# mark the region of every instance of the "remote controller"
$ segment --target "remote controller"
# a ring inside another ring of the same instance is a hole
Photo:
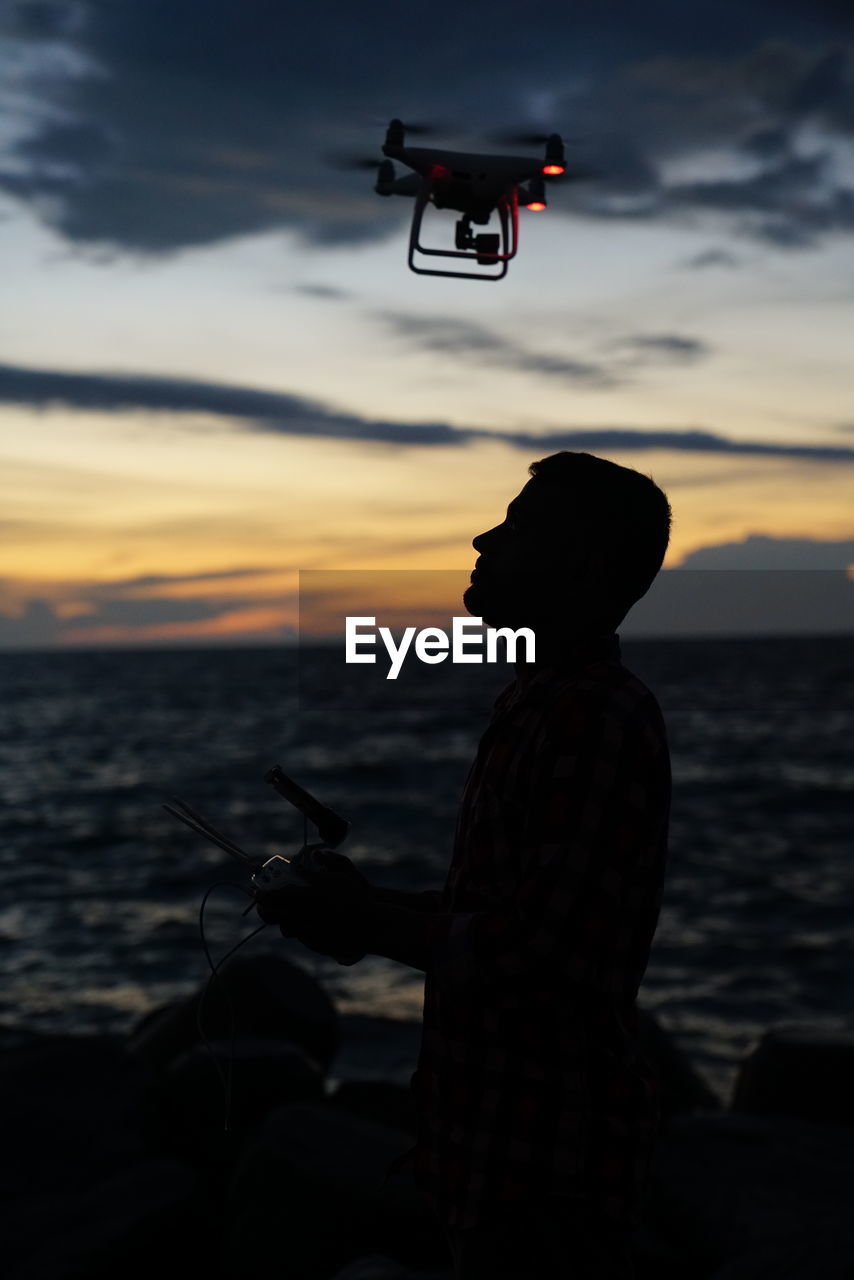
[[[261,865],[251,878],[251,883],[256,892],[267,894],[290,888],[298,889],[308,887],[311,882],[311,875],[320,873],[320,868],[309,869],[313,851],[326,847],[322,845],[304,846],[291,860],[279,855],[274,855]]]
[[[303,846],[291,860],[276,854],[262,863],[249,855],[230,839],[214,828],[206,818],[176,797],[162,807],[173,816],[252,869],[251,883],[256,895],[287,891],[296,891],[310,887],[313,877],[329,873],[314,855],[323,850],[333,850],[348,835],[349,823],[319,802],[290,778],[276,765],[266,773],[265,779],[284,798],[314,823],[321,839],[318,843]],[[352,956],[334,957],[340,964],[351,965],[364,957],[363,952]]]
[[[313,858],[315,853],[328,847],[323,844],[305,845],[291,861],[277,854],[266,861],[255,873],[252,877],[251,883],[257,894],[268,894],[289,891],[294,892],[311,886],[312,878],[326,873],[325,869]],[[339,964],[351,966],[363,958],[364,953],[357,953],[351,955],[333,956]]]

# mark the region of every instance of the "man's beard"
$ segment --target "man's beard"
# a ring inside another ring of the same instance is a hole
[[[586,597],[569,592],[556,597],[552,580],[543,576],[525,575],[514,578],[498,580],[478,574],[478,578],[463,593],[463,605],[472,616],[482,618],[486,625],[493,628],[509,628],[513,630],[526,627],[534,631],[537,641],[547,645],[549,637],[577,636],[616,629],[602,622],[602,616]]]
[[[465,591],[463,595],[463,603],[469,614],[476,618],[481,618],[488,625],[494,627],[509,625],[505,622],[498,621],[495,609],[489,598],[488,592],[483,591],[479,584],[472,583]]]
[[[506,582],[499,584],[494,581],[475,581],[465,591],[463,597],[464,606],[473,617],[480,617],[489,626],[494,628],[507,627],[514,629],[525,627],[535,629],[549,625],[550,620],[541,600],[533,592],[531,579],[525,577],[516,584]]]

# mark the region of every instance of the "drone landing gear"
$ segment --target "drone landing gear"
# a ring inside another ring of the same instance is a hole
[[[420,232],[424,211],[430,200],[433,184],[431,177],[425,177],[416,198],[410,237],[408,264],[414,273],[478,280],[500,280],[506,275],[509,261],[516,254],[518,246],[518,197],[515,187],[510,196],[502,197],[497,206],[502,233],[473,233],[471,223],[476,218],[466,213],[456,224],[454,250],[427,248],[420,243]],[[500,265],[500,270],[495,272],[458,271],[432,269],[415,265],[416,252],[428,256],[439,256],[476,261],[480,266]]]

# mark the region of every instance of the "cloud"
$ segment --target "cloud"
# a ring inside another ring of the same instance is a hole
[[[541,375],[578,385],[605,387],[617,385],[620,380],[603,366],[580,360],[530,351],[484,327],[471,322],[446,317],[432,318],[390,311],[380,311],[373,314],[396,336],[425,350],[469,362],[474,361],[529,374]]]
[[[765,534],[750,534],[736,543],[721,543],[691,551],[675,569],[659,574],[648,594],[632,610],[625,634],[718,635],[854,635],[854,580],[849,570],[854,564],[854,539],[774,538]]]
[[[679,567],[684,569],[753,570],[846,570],[854,564],[854,539],[836,541],[801,538],[782,538],[750,533],[742,541],[702,547],[686,555]]]
[[[90,614],[74,617],[72,625],[76,631],[99,628],[106,626],[145,626],[161,623],[182,623],[213,619],[227,612],[235,606],[235,602],[214,601],[194,598],[156,597],[131,599],[120,597],[113,598],[101,596]]]
[[[854,461],[854,448],[818,445],[794,445],[770,442],[733,440],[709,431],[695,429],[671,431],[657,431],[614,428],[599,428],[543,433],[521,432],[498,433],[476,432],[480,436],[488,434],[524,449],[534,446],[555,450],[564,449],[602,451],[666,449],[711,454],[733,454],[774,457],[785,457],[821,461]]]
[[[0,650],[10,650],[88,644],[92,645],[157,641],[179,642],[197,639],[207,643],[259,639],[273,642],[295,628],[299,593],[291,591],[234,596],[184,596],[173,591],[166,595],[157,595],[156,587],[196,584],[277,572],[269,569],[246,568],[181,575],[150,575],[92,583],[58,584],[54,600],[35,598],[21,600],[16,613],[0,611]],[[13,584],[16,590],[5,592],[8,598],[18,593],[21,584]]]
[[[625,382],[624,371],[643,363],[663,360],[682,364],[697,360],[711,353],[706,344],[689,336],[674,334],[627,335],[610,344],[607,363],[532,351],[482,325],[446,316],[432,317],[387,310],[374,312],[374,316],[396,337],[420,349],[468,363],[478,363],[592,388],[612,388]]]
[[[93,585],[88,589],[93,596],[97,596],[102,590],[110,593],[120,589],[132,589],[213,581],[218,581],[261,576],[271,574],[280,574],[280,570],[268,566],[264,567],[248,567],[227,569],[186,574],[174,574],[142,575]]]
[[[660,334],[656,335],[633,335],[617,340],[616,346],[627,351],[640,360],[647,361],[662,358],[679,363],[693,362],[710,354],[708,345],[699,340],[676,334]]]
[[[336,413],[309,399],[282,392],[271,392],[221,383],[133,374],[67,373],[0,364],[0,403],[15,404],[42,409],[59,406],[81,410],[112,413],[137,410],[178,414],[206,414],[235,420],[252,429],[301,436],[326,436],[341,439],[401,440],[401,427],[391,422],[369,422],[354,415]],[[402,431],[407,441],[414,444],[456,443],[456,430],[443,424],[415,424]]]
[[[712,267],[733,267],[739,265],[741,259],[728,251],[717,249],[712,249],[700,253],[686,260],[683,265],[690,269],[704,269]]]
[[[806,635],[854,635],[854,583],[842,572],[807,570],[744,569],[737,570],[712,569],[696,571],[679,568],[660,573],[647,594],[632,609],[620,631],[623,636],[695,636]]]
[[[605,451],[670,450],[680,452],[787,458],[842,463],[854,461],[854,446],[735,440],[704,429],[654,430],[617,427],[576,428],[549,432],[522,430],[498,431],[487,428],[458,427],[445,423],[397,423],[386,420],[372,420],[336,411],[319,403],[286,393],[193,380],[130,374],[73,373],[0,365],[0,402],[35,409],[60,408],[115,413],[137,410],[176,415],[201,414],[225,418],[246,430],[285,436],[339,439],[407,446],[465,446],[482,442],[498,442],[527,452],[560,450]]]
[[[829,157],[820,154],[808,157],[786,157],[778,163],[767,166],[751,178],[716,179],[702,182],[675,184],[669,189],[668,198],[672,206],[715,208],[739,215],[742,230],[768,242],[784,247],[802,247],[812,245],[822,233],[854,229],[854,192],[847,187],[822,193]]]
[[[320,299],[335,301],[348,299],[354,296],[351,291],[323,284],[306,283],[295,287],[294,291],[303,295]]]
[[[679,566],[660,574],[645,597],[635,605],[622,631],[627,635],[656,635],[843,634],[854,634],[854,538],[839,540],[776,537],[752,533],[740,541],[701,547],[685,556]]]
[[[854,634],[854,582],[839,566],[839,561],[854,552],[854,542],[827,544],[753,536],[735,558],[740,562],[724,567],[721,560],[733,560],[728,544],[703,549],[685,560],[699,564],[702,553],[707,552],[707,567],[688,569],[683,566],[660,573],[646,595],[633,608],[619,631],[624,638],[647,636]],[[209,600],[164,598],[128,599],[119,594],[89,599],[89,613],[63,619],[56,607],[42,599],[30,599],[18,618],[0,613],[0,650],[161,643],[274,643],[295,635],[296,595],[291,592],[272,604],[269,599]],[[766,552],[774,543],[784,559],[790,555],[783,543],[796,546],[792,559],[801,564],[812,556],[814,567],[773,567]],[[450,579],[455,571],[446,571],[429,576]],[[355,573],[347,577],[369,579],[377,575]],[[98,584],[104,590],[121,588],[115,584]]]
[[[40,598],[27,601],[21,616],[10,616],[0,611],[0,649],[30,648],[51,645],[55,642],[61,628],[61,624],[50,604]]]
[[[564,185],[552,206],[592,218],[668,218],[709,210],[748,236],[789,248],[854,226],[847,184],[828,147],[822,157],[803,152],[805,126],[850,144],[854,131],[854,67],[850,45],[852,26],[842,5],[730,0],[662,1],[651,8],[623,0],[579,10],[548,0],[519,28],[516,0],[495,0],[488,12],[439,0],[404,10],[390,0],[369,0],[357,7],[335,0],[293,10],[261,0],[207,0],[202,37],[196,0],[125,0],[120,6],[81,0],[77,4],[21,3],[6,6],[4,62],[18,86],[6,160],[0,163],[0,188],[24,201],[72,244],[156,255],[276,228],[289,228],[311,244],[358,243],[386,236],[410,214],[408,201],[377,199],[370,175],[337,172],[323,159],[332,149],[379,153],[384,124],[393,114],[423,119],[439,111],[472,139],[503,124],[561,130],[570,140],[570,161],[598,166],[599,181]]]

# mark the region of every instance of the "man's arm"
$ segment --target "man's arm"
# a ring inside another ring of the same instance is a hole
[[[430,964],[432,949],[438,926],[446,919],[432,908],[412,910],[395,903],[374,898],[365,909],[362,921],[365,953],[384,956],[426,973]],[[420,896],[402,894],[402,898]]]
[[[441,890],[430,890],[415,892],[381,888],[374,886],[374,900],[383,904],[395,906],[412,911],[434,911],[438,910],[442,895]]]
[[[438,915],[443,891],[435,890],[412,892],[382,888],[368,881],[349,859],[333,851],[325,850],[315,856],[315,864],[325,867],[325,873],[315,876],[308,888],[259,896],[258,913],[266,923],[278,923],[285,937],[296,937],[312,950],[337,957],[357,953],[382,955],[426,972],[433,935],[439,921],[449,919]]]
[[[366,953],[381,955],[407,965],[423,972],[427,971],[435,928],[434,923],[443,893],[438,890],[411,892],[374,887],[373,900],[366,913]]]

